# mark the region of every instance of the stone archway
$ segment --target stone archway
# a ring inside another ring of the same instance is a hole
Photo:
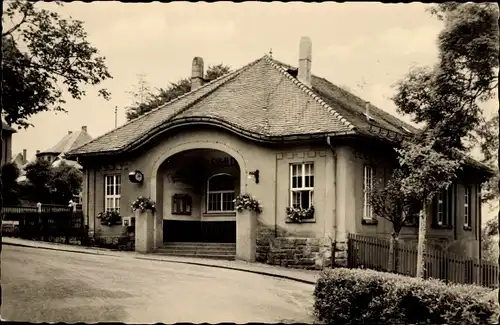
[[[155,157],[150,176],[150,197],[154,199],[157,202],[163,202],[163,184],[159,172],[162,165],[168,160],[178,154],[182,154],[184,152],[193,151],[201,149],[207,149],[222,152],[234,158],[239,166],[239,193],[246,192],[247,184],[247,173],[246,162],[238,151],[224,143],[212,141],[197,141],[193,142],[188,142],[175,146]],[[161,212],[161,216],[157,216],[154,229],[154,249],[158,248],[162,246],[164,237],[163,230],[163,212]]]

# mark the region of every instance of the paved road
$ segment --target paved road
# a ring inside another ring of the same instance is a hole
[[[138,260],[132,258],[92,255],[4,245],[2,249],[1,262],[2,305],[1,310],[2,318],[14,321],[47,322],[81,322],[170,323],[179,322],[208,323],[229,322],[243,323],[250,322],[299,322],[312,323],[313,285],[237,271],[156,261]]]

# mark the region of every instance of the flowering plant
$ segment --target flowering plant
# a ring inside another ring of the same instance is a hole
[[[131,203],[131,207],[133,211],[140,210],[141,212],[145,212],[147,210],[155,211],[155,202],[153,201],[149,198],[146,198],[141,196]]]
[[[313,206],[310,206],[308,209],[289,207],[286,208],[286,211],[287,217],[290,221],[299,223],[303,221],[303,220],[312,219],[314,218],[314,211],[315,211]]]
[[[232,201],[235,202],[236,209],[239,213],[240,212],[244,210],[249,210],[253,211],[257,213],[261,213],[262,212],[262,208],[258,200],[248,194],[242,194],[237,196],[235,200]]]
[[[116,211],[113,210],[111,211],[100,212],[97,216],[98,220],[99,218],[101,222],[101,224],[110,226],[118,224],[121,224],[121,218],[120,214]]]

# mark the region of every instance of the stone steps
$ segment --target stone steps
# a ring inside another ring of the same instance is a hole
[[[189,257],[210,258],[217,259],[234,260],[236,255],[236,245],[229,243],[165,243],[164,246],[155,251],[156,254],[171,256],[185,257]]]

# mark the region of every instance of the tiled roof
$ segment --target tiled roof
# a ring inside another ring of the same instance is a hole
[[[77,148],[92,140],[92,138],[87,131],[83,130],[78,130],[80,131],[73,132],[66,135],[57,143],[52,147],[39,153],[40,155],[47,154],[58,154],[65,153],[69,151]]]
[[[78,169],[82,169],[83,168],[78,162],[70,160],[65,159],[61,157],[58,157],[52,164],[53,167],[57,167],[61,165],[63,163],[70,166],[74,167]]]
[[[228,74],[171,101],[146,114],[119,127],[68,153],[74,155],[122,152],[152,135],[160,128],[167,128],[171,125],[192,121],[201,121],[217,124],[258,139],[281,141],[288,138],[300,138],[301,136],[355,134],[366,135],[386,139],[402,138],[419,130],[371,104],[370,107],[370,121],[365,114],[365,101],[322,78],[312,75],[311,89],[295,78],[298,69],[265,56],[232,73]]]

